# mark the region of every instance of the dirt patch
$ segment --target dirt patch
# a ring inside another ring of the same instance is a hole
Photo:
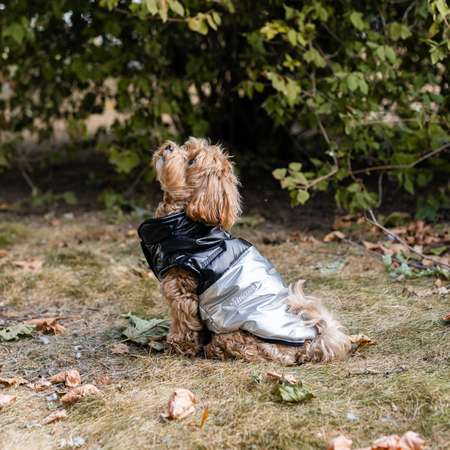
[[[237,361],[223,362],[200,359],[188,359],[168,354],[157,354],[130,344],[130,354],[113,354],[110,347],[121,340],[120,329],[127,324],[121,315],[131,312],[144,317],[165,317],[168,312],[155,280],[141,275],[144,265],[134,230],[139,220],[102,213],[76,213],[72,216],[42,217],[13,217],[0,223],[0,230],[7,230],[6,256],[0,259],[0,324],[4,325],[40,316],[59,316],[67,332],[57,335],[33,334],[32,338],[0,343],[0,377],[22,376],[31,382],[69,368],[79,369],[83,382],[96,382],[102,394],[84,400],[69,408],[67,420],[44,426],[40,423],[59,403],[49,391],[35,392],[23,385],[0,388],[0,393],[17,395],[17,401],[0,414],[0,448],[7,450],[28,448],[54,449],[71,439],[82,438],[82,449],[164,448],[323,449],[330,438],[342,432],[353,439],[355,447],[366,445],[380,435],[414,430],[424,436],[430,449],[446,449],[450,440],[450,342],[449,327],[439,319],[450,309],[449,296],[416,297],[407,292],[406,286],[428,287],[432,280],[391,282],[388,278],[382,264],[360,249],[337,243],[306,242],[289,238],[290,231],[268,220],[239,224],[234,232],[256,243],[262,253],[269,257],[287,280],[307,278],[306,292],[321,296],[351,332],[368,334],[378,343],[344,362],[281,369],[273,364],[249,364]],[[295,374],[317,396],[306,404],[288,405],[275,402],[255,379],[271,369]],[[180,387],[190,389],[200,400],[196,415],[179,422],[161,422],[159,418],[172,391]],[[42,261],[42,268],[35,273],[16,266],[13,262],[26,259]],[[201,430],[198,426],[202,410],[207,406],[210,416]]]

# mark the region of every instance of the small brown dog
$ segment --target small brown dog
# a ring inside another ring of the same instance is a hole
[[[248,361],[271,360],[286,364],[299,364],[310,361],[318,362],[344,358],[350,351],[350,341],[339,324],[317,299],[303,294],[301,280],[288,288],[270,263],[248,242],[233,238],[228,232],[237,219],[241,211],[238,183],[228,156],[219,146],[211,145],[204,139],[191,138],[181,146],[169,141],[154,153],[153,162],[164,196],[156,211],[155,218],[144,222],[139,230],[145,255],[152,269],[161,281],[162,294],[169,303],[171,314],[171,326],[167,341],[178,354],[193,356],[204,353],[207,357],[226,358],[240,358]]]

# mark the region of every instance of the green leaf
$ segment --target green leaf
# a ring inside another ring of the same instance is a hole
[[[35,325],[30,325],[19,323],[18,324],[3,328],[0,329],[0,341],[12,341],[17,340],[21,337],[28,337],[32,335],[32,333],[35,329]]]
[[[311,47],[308,51],[303,54],[303,56],[304,60],[310,63],[313,62],[316,67],[323,68],[326,66],[326,61],[316,49]]]
[[[289,169],[296,172],[300,171],[302,167],[302,164],[298,162],[291,162],[289,165]]]
[[[144,0],[144,3],[147,9],[151,15],[156,15],[158,12],[159,11],[158,6],[158,1],[156,0]]]
[[[396,62],[397,58],[396,54],[393,48],[389,46],[385,46],[385,54],[388,60],[393,64]]]
[[[349,17],[350,21],[354,27],[360,31],[363,31],[368,28],[368,24],[364,21],[362,13],[355,11],[353,11],[350,15]]]
[[[347,78],[347,84],[348,88],[352,91],[354,91],[358,88],[359,84],[359,83],[358,79],[356,75],[352,73],[351,72]]]
[[[163,23],[164,23],[167,21],[168,15],[168,0],[159,0],[159,14]]]
[[[284,382],[275,386],[272,392],[281,401],[289,403],[303,403],[309,401],[315,397],[312,393],[302,386],[302,383],[295,384],[291,384]]]
[[[184,8],[182,4],[177,0],[169,0],[169,8],[176,14],[181,15],[179,16],[184,16]]]
[[[412,34],[408,26],[397,22],[394,22],[389,25],[388,30],[389,30],[389,34],[392,40],[397,41],[401,39],[406,39],[412,35]]]
[[[297,197],[296,197],[299,204],[305,204],[308,199],[310,198],[310,194],[305,190],[298,190],[297,195]]]
[[[119,173],[123,173],[128,174],[139,164],[140,160],[138,154],[129,150],[122,151],[116,148],[117,147],[112,147],[109,152],[109,159],[110,163],[114,165]]]
[[[286,89],[286,94],[285,92],[288,102],[288,104],[292,106],[297,103],[301,89],[300,85],[294,80],[290,78],[287,78]]]
[[[163,341],[169,333],[170,321],[166,319],[160,319],[154,318],[147,320],[141,318],[130,313],[121,317],[128,319],[129,324],[122,333],[126,337],[131,341],[142,345],[146,345],[154,341]]]
[[[208,33],[208,27],[206,23],[205,18],[203,15],[199,14],[189,19],[188,20],[188,26],[191,30],[200,34],[205,35]]]
[[[274,178],[278,180],[282,180],[286,176],[287,172],[287,169],[283,168],[280,168],[273,170],[272,174]]]
[[[15,22],[6,27],[3,31],[2,34],[3,37],[10,37],[15,40],[17,44],[21,44],[25,36],[25,30],[21,24],[16,22]]]

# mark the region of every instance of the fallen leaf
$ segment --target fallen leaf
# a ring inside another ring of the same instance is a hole
[[[58,421],[63,420],[67,418],[67,413],[65,409],[59,409],[53,412],[43,419],[42,424],[45,425]]]
[[[367,250],[372,251],[381,250],[381,248],[380,243],[374,243],[367,241],[362,241],[362,242],[364,246]]]
[[[39,382],[33,383],[31,383],[27,384],[27,388],[28,387],[36,391],[36,392],[40,392],[45,390],[51,386],[52,384],[51,382],[43,378],[38,381]]]
[[[13,262],[14,265],[19,268],[23,269],[23,270],[28,272],[35,273],[39,272],[42,268],[43,264],[43,261],[38,259],[30,259],[26,260],[18,260]]]
[[[19,377],[5,378],[1,378],[0,376],[0,385],[7,387],[26,384],[29,382],[23,378]]]
[[[273,381],[284,382],[284,381],[290,384],[294,385],[299,383],[299,380],[294,375],[290,374],[281,374],[277,372],[267,372],[266,377]]]
[[[351,215],[346,215],[344,216],[337,216],[334,221],[333,228],[334,229],[348,228],[351,227],[355,217]]]
[[[174,391],[171,396],[168,403],[168,409],[167,413],[163,413],[162,417],[167,419],[172,420],[182,419],[190,415],[195,413],[195,405],[198,401],[194,394],[190,391],[186,389],[180,388]]]
[[[146,345],[151,341],[160,341],[165,339],[169,331],[170,321],[166,319],[159,319],[155,318],[147,320],[138,317],[132,314],[128,314],[123,317],[128,319],[129,323],[128,327],[121,333],[131,341],[142,345]]]
[[[68,387],[75,387],[81,385],[81,377],[77,369],[72,369],[70,370],[63,371],[53,375],[50,379],[51,383],[55,384],[60,383],[64,383]]]
[[[0,410],[12,404],[16,401],[16,396],[14,395],[4,395],[0,394]]]
[[[114,354],[125,354],[129,353],[129,348],[126,344],[122,343],[116,343],[118,344],[114,344],[111,348],[111,352]]]
[[[352,351],[353,353],[358,351],[362,349],[362,348],[366,346],[377,345],[375,344],[377,343],[367,336],[362,334],[357,334],[359,335],[350,335],[349,338],[352,344]]]
[[[35,330],[35,326],[21,323],[0,329],[0,341],[12,341],[17,340],[21,337],[27,336],[31,336],[33,331]]]
[[[421,450],[424,448],[425,442],[420,436],[420,435],[414,432],[410,431],[407,431],[400,439],[400,448],[403,450]]]
[[[447,322],[450,322],[450,312],[448,313],[447,314],[443,316],[443,320]]]
[[[61,401],[65,406],[73,404],[86,397],[96,395],[100,393],[98,388],[92,384],[86,384],[74,388],[66,394],[61,397]]]
[[[276,385],[272,391],[279,400],[290,403],[302,403],[312,399],[314,395],[304,387],[300,381],[295,385],[285,382],[283,382]]]
[[[61,334],[65,332],[65,327],[56,322],[61,319],[58,317],[48,317],[42,318],[31,319],[24,322],[26,324],[35,326],[37,331],[41,331],[44,333],[57,334]]]
[[[328,242],[338,241],[342,240],[346,238],[346,235],[343,233],[339,231],[334,231],[329,233],[323,238],[323,242],[330,243]]]
[[[209,416],[209,412],[208,407],[205,407],[202,413],[201,419],[199,424],[199,428],[202,429],[204,426]]]
[[[95,379],[96,384],[99,385],[110,385],[112,382],[112,380],[110,376],[106,374],[101,374],[103,375],[98,375]]]
[[[331,441],[328,445],[327,450],[351,450],[352,442],[353,441],[349,439],[342,435],[339,435],[331,440]]]
[[[8,254],[8,251],[1,249],[0,250],[0,258],[4,258],[4,257],[8,256],[9,252]]]

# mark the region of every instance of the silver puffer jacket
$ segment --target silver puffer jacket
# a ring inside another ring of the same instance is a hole
[[[300,317],[289,312],[287,303],[288,295],[288,287],[270,262],[259,253],[257,249],[245,240],[235,238],[220,228],[191,221],[183,212],[156,219],[150,219],[141,224],[138,231],[141,241],[141,245],[150,267],[158,278],[162,279],[167,271],[174,267],[180,267],[194,274],[199,282],[198,289],[200,314],[210,330],[215,333],[223,333],[244,330],[264,340],[300,346],[306,340],[316,337],[316,328],[306,326]]]

